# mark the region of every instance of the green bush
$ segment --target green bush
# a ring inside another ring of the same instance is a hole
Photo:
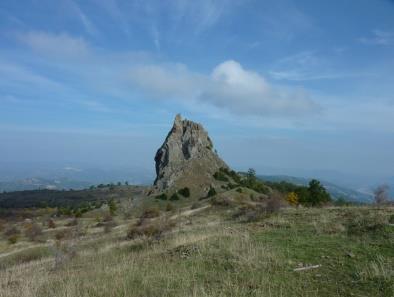
[[[228,177],[221,171],[217,171],[219,172],[215,172],[213,176],[216,180],[220,181],[227,182],[229,181]]]
[[[167,200],[168,198],[166,194],[164,193],[161,194],[156,196],[155,199],[163,200]]]
[[[13,235],[8,236],[8,237],[7,239],[10,244],[14,244],[18,241],[19,237],[19,235],[15,234]]]
[[[170,198],[171,201],[174,201],[179,200],[179,197],[177,193],[175,192]]]
[[[41,236],[43,232],[42,233],[42,228],[36,223],[31,223],[26,226],[25,232],[25,236],[31,241],[35,241]]]
[[[190,197],[190,189],[187,187],[184,188],[179,190],[178,193],[184,197],[186,198]]]
[[[211,197],[216,195],[217,193],[215,189],[216,188],[211,187],[210,188],[207,194],[207,198]]]
[[[222,167],[213,175],[215,179],[220,181],[229,182],[229,177],[233,179],[234,182],[239,183],[240,183],[241,179],[239,175],[234,171],[224,167]]]

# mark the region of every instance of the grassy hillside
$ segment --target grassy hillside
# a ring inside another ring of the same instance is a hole
[[[182,198],[178,201],[162,201],[152,197],[141,200],[123,200],[117,207],[116,214],[108,219],[108,208],[104,207],[87,212],[77,220],[65,216],[54,217],[50,210],[37,210],[33,221],[2,222],[3,235],[0,241],[0,297],[65,296],[264,296],[394,296],[394,208],[359,207],[327,208],[279,208],[267,209],[266,200],[255,199],[256,192],[246,189],[225,191],[208,199]],[[3,232],[11,227],[15,227],[22,231],[15,244],[10,244]],[[44,230],[33,241],[26,231],[35,221]],[[54,224],[49,228],[47,222],[51,217]]]

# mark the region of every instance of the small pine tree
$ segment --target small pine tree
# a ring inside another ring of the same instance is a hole
[[[312,206],[317,206],[328,202],[331,201],[331,196],[321,184],[320,181],[314,179],[310,181],[308,189],[309,195],[309,199],[308,203]]]
[[[108,205],[111,216],[114,216],[116,214],[117,208],[117,207],[116,203],[114,199],[111,199],[108,203]]]

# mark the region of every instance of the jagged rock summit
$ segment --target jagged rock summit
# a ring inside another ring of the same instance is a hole
[[[157,178],[154,183],[156,190],[162,191],[187,187],[194,189],[196,193],[201,194],[208,189],[214,181],[213,174],[222,167],[229,168],[226,164],[217,154],[214,150],[212,142],[202,125],[183,118],[178,114],[175,118],[173,126],[162,145],[157,152],[155,157]]]

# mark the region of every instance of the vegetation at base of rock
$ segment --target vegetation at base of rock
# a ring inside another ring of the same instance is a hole
[[[177,193],[176,192],[172,194],[170,198],[171,201],[175,201],[180,199]]]
[[[210,188],[207,194],[207,198],[215,196],[217,193],[215,189],[216,188],[211,187]]]
[[[168,198],[166,193],[163,193],[158,195],[154,198],[161,200],[167,200]]]
[[[231,170],[225,167],[221,167],[218,171],[214,173],[213,177],[218,181],[229,182],[231,178],[234,182],[239,184],[241,181],[241,179],[239,175],[233,170]]]
[[[216,171],[218,172],[215,172],[213,176],[216,180],[220,181],[227,182],[229,181],[228,177],[221,171]]]
[[[190,189],[188,187],[184,187],[186,188],[183,188],[179,190],[178,191],[179,194],[186,198],[190,197]]]

